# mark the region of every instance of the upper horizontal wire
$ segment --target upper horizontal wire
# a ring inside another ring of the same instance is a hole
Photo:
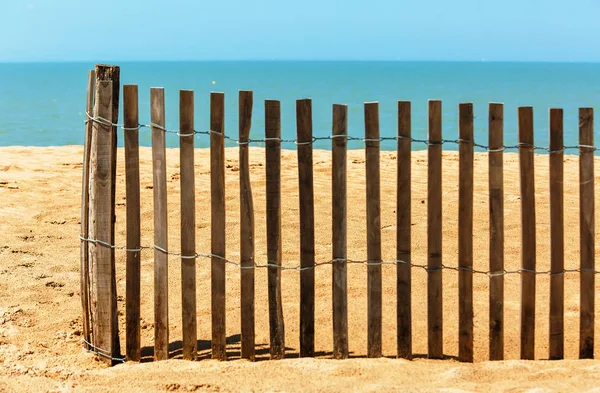
[[[146,124],[140,124],[136,127],[127,127],[123,124],[114,123],[104,118],[97,116],[95,117],[86,112],[87,120],[86,118],[85,123],[92,121],[108,126],[120,128],[126,131],[132,131],[144,128],[155,129],[182,137],[187,137],[199,135],[210,135],[214,134],[239,145],[248,145],[252,143],[265,143],[270,142],[289,143],[293,143],[299,146],[313,144],[318,141],[342,138],[348,141],[374,142],[395,141],[407,139],[414,143],[422,143],[428,146],[450,144],[458,145],[462,143],[466,143],[471,144],[475,147],[485,150],[489,153],[502,152],[506,150],[513,150],[521,148],[530,148],[534,150],[539,150],[547,152],[551,154],[563,152],[567,150],[584,149],[590,149],[597,152],[600,148],[594,146],[582,144],[565,146],[558,149],[551,149],[547,147],[536,146],[528,143],[519,143],[515,145],[505,145],[493,148],[487,145],[481,144],[474,141],[462,139],[443,139],[438,142],[433,142],[426,139],[420,139],[401,135],[397,136],[386,136],[378,138],[374,138],[356,137],[344,134],[332,135],[321,137],[313,137],[307,141],[300,141],[296,139],[270,138],[256,139],[250,138],[244,141],[240,140],[217,131],[211,130],[202,131],[198,130],[193,130],[190,132],[183,133],[177,130],[170,130],[160,125],[154,123]]]

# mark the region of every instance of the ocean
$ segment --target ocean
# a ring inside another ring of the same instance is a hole
[[[264,99],[281,100],[282,122],[282,138],[295,139],[295,99],[313,98],[313,136],[326,136],[331,134],[332,103],[347,104],[349,135],[364,137],[364,102],[378,101],[380,105],[380,136],[395,136],[397,127],[397,100],[412,101],[412,131],[415,138],[426,138],[428,99],[443,100],[443,139],[456,139],[458,134],[458,103],[472,102],[474,106],[476,143],[488,144],[488,103],[504,102],[505,145],[517,144],[517,107],[534,106],[535,145],[548,146],[548,110],[555,107],[564,109],[564,129],[565,145],[576,145],[578,141],[578,107],[593,107],[600,116],[600,63],[507,63],[471,62],[389,62],[240,61],[234,62],[121,62],[121,84],[139,84],[140,123],[150,123],[149,100],[150,87],[165,87],[167,129],[177,129],[179,120],[179,89],[195,90],[196,130],[209,130],[209,96],[211,91],[225,92],[225,133],[233,137],[238,135],[238,90],[254,90],[254,107],[251,138],[258,139],[264,137]],[[0,63],[0,146],[50,146],[83,144],[87,71],[93,68],[94,63]],[[140,132],[140,144],[150,146],[150,131],[146,128]],[[208,136],[196,136],[196,147],[208,147]],[[169,147],[178,147],[178,137],[168,134],[167,143]],[[315,148],[330,149],[331,141],[317,141]],[[381,144],[383,150],[394,150],[396,145],[392,140]],[[348,148],[362,148],[364,143],[351,140]],[[413,149],[425,149],[425,144],[414,144]],[[456,145],[446,144],[443,149],[456,149]],[[124,139],[119,130],[119,144]],[[292,143],[283,148],[296,148]]]

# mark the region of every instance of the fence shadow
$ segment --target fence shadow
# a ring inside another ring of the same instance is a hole
[[[227,351],[227,359],[232,360],[241,359],[241,345],[240,347],[241,338],[239,334],[228,336],[226,342],[228,346]],[[211,340],[197,340],[197,361],[209,360],[212,358],[211,351]],[[262,361],[271,360],[268,344],[255,344],[255,361]],[[182,340],[169,343],[169,359],[182,359]],[[154,362],[154,346],[146,346],[141,348],[141,363]],[[285,346],[286,354],[284,359],[296,359],[300,358],[299,351],[295,348]],[[315,351],[313,358],[320,358],[333,359],[333,351]],[[412,360],[421,359],[429,359],[428,355],[424,353],[417,353],[412,355]],[[349,354],[348,359],[363,359],[367,356],[355,354],[352,350]],[[458,356],[450,355],[443,355],[440,360],[450,360],[459,361]],[[396,359],[396,356],[391,355],[387,356],[382,356],[382,358],[391,359]]]
[[[226,337],[226,342],[228,346],[227,351],[227,358],[230,360],[241,359],[241,338],[240,333]],[[212,359],[211,350],[211,340],[203,340],[201,339],[197,341],[197,361]],[[183,345],[181,340],[170,342],[168,347],[169,353],[169,359],[183,359],[182,349]],[[270,360],[269,344],[255,344],[255,361]],[[140,363],[154,362],[154,346],[146,346],[141,348],[141,354]],[[286,347],[286,358],[298,358],[300,353],[294,348],[290,347]],[[332,352],[316,352],[314,357],[323,357],[328,355],[332,355]]]
[[[459,361],[459,357],[458,356],[450,355],[441,355],[443,356],[439,359],[435,359],[438,360],[452,360]],[[413,361],[415,359],[430,359],[428,355],[429,354],[413,354],[412,357]],[[397,358],[395,357],[390,357],[393,358]]]

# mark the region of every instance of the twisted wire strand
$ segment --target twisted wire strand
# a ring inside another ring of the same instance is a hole
[[[469,271],[475,274],[485,275],[491,277],[525,273],[533,273],[537,275],[561,275],[565,273],[592,272],[597,275],[600,271],[587,268],[565,269],[558,272],[552,272],[551,270],[539,271],[523,268],[515,270],[490,271],[480,270],[465,266],[448,266],[443,264],[437,268],[430,268],[424,264],[418,264],[408,261],[399,259],[390,261],[376,260],[358,260],[345,258],[338,258],[317,262],[310,266],[283,266],[278,264],[273,261],[268,261],[264,264],[257,264],[253,260],[251,265],[247,266],[244,261],[239,262],[230,260],[223,256],[210,253],[197,253],[193,255],[184,255],[180,252],[175,252],[169,251],[162,247],[156,245],[152,246],[143,246],[131,249],[125,246],[113,245],[107,242],[101,240],[88,238],[79,235],[79,239],[82,241],[128,252],[140,252],[143,250],[156,250],[165,254],[183,259],[188,259],[213,258],[221,260],[226,264],[230,264],[241,269],[250,269],[273,268],[284,270],[289,270],[302,271],[315,269],[317,267],[327,265],[333,265],[337,263],[360,264],[368,266],[391,265],[408,265],[414,268],[421,268],[428,272],[443,270],[460,271]]]
[[[122,363],[126,361],[126,359],[122,357],[115,357],[111,356],[109,351],[105,350],[94,345],[88,341],[84,338],[82,338],[82,341],[89,347],[85,348],[88,352],[93,353],[99,356],[104,357],[113,361],[121,362]]]
[[[156,129],[169,134],[173,134],[182,137],[189,137],[199,135],[216,135],[238,145],[265,144],[269,142],[290,143],[298,146],[309,145],[313,144],[319,141],[331,140],[339,138],[348,141],[373,142],[396,141],[404,139],[409,139],[412,143],[423,144],[427,146],[450,144],[457,145],[464,143],[471,144],[475,147],[483,150],[488,153],[493,153],[502,152],[506,150],[516,150],[522,148],[530,148],[534,151],[542,151],[550,154],[561,153],[568,150],[583,150],[588,149],[597,152],[600,148],[594,146],[582,144],[574,145],[566,145],[559,149],[552,149],[546,147],[520,142],[514,145],[504,145],[498,148],[492,148],[487,145],[464,139],[443,139],[439,142],[432,142],[426,139],[422,139],[405,136],[386,136],[378,138],[373,138],[357,137],[349,135],[332,135],[320,137],[313,136],[311,140],[307,141],[300,141],[296,139],[272,138],[253,139],[253,138],[243,141],[220,132],[212,130],[192,130],[194,132],[182,133],[178,130],[171,130],[154,123],[144,124],[140,123],[137,127],[125,127],[124,124],[114,123],[107,119],[98,116],[94,117],[86,111],[86,119],[83,123],[93,122],[97,122],[104,125],[123,129],[125,131],[129,131],[138,130],[143,128]]]

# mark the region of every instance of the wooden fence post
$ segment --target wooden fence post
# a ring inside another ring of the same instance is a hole
[[[82,238],[88,238],[89,232],[89,197],[90,153],[92,142],[92,134],[93,122],[88,116],[93,116],[95,85],[95,70],[90,70],[88,74],[87,96],[86,103],[86,117],[84,129],[84,146],[83,159],[82,190],[81,211],[80,230]],[[82,316],[83,328],[84,348],[90,349],[91,337],[90,293],[89,260],[89,242],[82,241],[80,247],[80,296],[82,304]]]
[[[491,103],[489,107],[489,201],[490,227],[489,252],[490,287],[489,300],[489,360],[504,360],[504,354],[504,232],[504,215],[503,162],[503,104]]]
[[[368,306],[368,357],[382,357],[382,282],[381,259],[380,188],[379,143],[379,114],[377,102],[365,103],[364,110],[365,126],[366,187],[367,239],[368,280],[367,298]]]
[[[182,299],[182,331],[183,335],[182,344],[183,359],[195,360],[197,355],[197,328],[196,305],[196,250],[195,245],[196,239],[195,194],[194,147],[195,143],[194,120],[194,92],[190,90],[180,90],[180,176],[181,190],[180,194],[181,206],[181,277]]]
[[[314,357],[314,321],[315,301],[314,264],[315,260],[314,241],[314,201],[313,182],[312,107],[310,98],[296,101],[298,159],[299,181],[300,238],[300,264],[303,269],[300,273],[300,357]]]
[[[93,274],[94,296],[92,300],[95,304],[95,313],[93,331],[93,340],[94,350],[101,355],[112,365],[119,354],[115,341],[115,315],[117,311],[116,306],[113,302],[115,270],[112,249],[106,245],[111,243],[113,225],[111,221],[112,201],[111,164],[113,155],[111,126],[102,121],[93,121],[93,137],[90,160],[90,221],[89,234],[91,238],[96,239],[104,244],[94,243],[89,247]],[[94,117],[108,120],[112,118],[112,98],[113,86],[111,81],[99,81],[96,86],[96,91]]]
[[[226,360],[226,338],[225,317],[226,313],[225,294],[225,259],[226,255],[225,240],[225,161],[224,138],[224,93],[212,92],[210,96],[210,126],[211,184],[211,253],[216,256],[211,257],[211,284],[212,332],[212,359]]]
[[[594,359],[594,354],[595,275],[595,219],[594,164],[594,137],[593,133],[594,127],[593,108],[580,108],[579,113],[579,130],[580,156],[579,164],[580,182],[580,304],[580,329],[579,358],[584,359]]]
[[[458,226],[459,300],[459,360],[463,362],[473,362],[473,236],[473,162],[474,158],[473,147],[473,107],[472,103],[459,104],[459,209]]]
[[[550,220],[550,258],[551,262],[549,319],[549,359],[562,359],[564,355],[564,219],[563,196],[563,109],[550,109],[550,136],[549,168]]]
[[[266,220],[267,242],[267,254],[268,264],[277,266],[269,266],[268,271],[269,324],[270,328],[270,353],[271,359],[281,359],[285,357],[285,340],[281,290],[281,263],[282,255],[281,222],[281,144],[279,140],[281,136],[280,111],[280,102],[273,100],[265,100],[265,135],[267,139],[265,152],[266,170]]]
[[[254,246],[254,211],[250,176],[249,153],[248,143],[252,119],[253,95],[252,91],[239,91],[239,165],[240,187],[240,249],[241,266],[240,270],[241,280],[241,357],[254,360],[255,356],[255,304],[254,295],[255,291]]]
[[[536,259],[536,231],[534,174],[533,129],[533,111],[531,107],[519,107],[518,111],[519,131],[519,151],[520,173],[521,205],[522,241],[521,304],[521,359],[533,360],[535,355],[535,323]]]
[[[396,204],[397,218],[397,268],[397,357],[402,358],[412,359],[412,329],[411,306],[411,198],[411,101],[398,101],[398,136],[397,159],[397,199]]]
[[[126,224],[127,250],[139,250],[141,245],[140,220],[140,189],[139,166],[139,133],[137,128],[139,124],[138,95],[138,85],[123,85],[124,107],[124,137],[126,180]],[[140,251],[128,251],[126,255],[126,356],[128,360],[140,361],[141,353],[140,328],[140,316],[141,296],[140,292],[141,280]]]
[[[114,124],[118,124],[119,114],[120,75],[120,67],[116,66],[98,64],[95,66],[96,82],[103,81],[112,81],[112,116],[108,119]],[[111,127],[111,145],[114,152],[111,164],[111,184],[112,190],[111,201],[112,205],[111,212],[111,221],[112,231],[110,244],[115,244],[115,228],[116,216],[115,212],[116,200],[116,193],[117,149],[117,126]],[[115,352],[120,354],[120,343],[118,327],[118,316],[115,312],[113,316],[113,338],[114,336],[113,344],[115,347]],[[114,276],[112,285],[113,291],[112,297],[113,307],[117,309],[116,276]],[[112,269],[115,270],[115,250],[111,248],[111,252],[113,264]]]
[[[168,223],[166,169],[166,163],[165,126],[164,88],[151,88],[151,95],[152,148],[153,164],[154,225],[154,242],[155,246],[154,255],[154,293],[155,333],[155,350],[154,354],[155,360],[168,360],[169,352],[168,348],[169,340],[168,307],[168,253]]]
[[[428,228],[428,349],[428,357],[432,359],[441,359],[443,355],[443,321],[442,272],[442,194],[441,190],[442,178],[442,102],[435,100],[429,100],[428,170],[428,216],[427,220]]]
[[[347,186],[346,180],[347,176],[347,105],[333,105],[332,135],[336,138],[332,139],[332,257],[333,261],[332,282],[333,326],[333,358],[338,359],[344,359],[348,357],[348,330],[347,299]]]

